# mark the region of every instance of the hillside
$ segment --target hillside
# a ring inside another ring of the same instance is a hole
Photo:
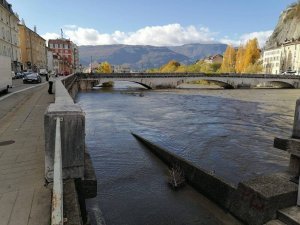
[[[225,51],[227,47],[227,45],[225,44],[186,44],[186,45],[170,47],[168,48],[175,52],[186,56],[190,58],[191,60],[195,61],[202,58],[215,54],[223,54]]]
[[[128,64],[131,68],[138,69],[142,69],[159,67],[165,64],[171,60],[175,60],[184,63],[190,63],[194,62],[198,59],[210,55],[220,53],[222,54],[226,49],[226,45],[222,44],[191,44],[187,45],[172,47],[158,47],[152,46],[130,45],[108,45],[86,46],[79,46],[80,58],[80,63],[85,66],[89,64],[92,56],[94,61],[100,62],[107,61],[112,64],[117,65]]]
[[[275,47],[283,43],[287,40],[291,40],[294,39],[296,40],[300,38],[300,3],[298,3],[290,6],[284,11],[280,15],[278,23],[273,33],[267,42],[265,48],[267,49]]]

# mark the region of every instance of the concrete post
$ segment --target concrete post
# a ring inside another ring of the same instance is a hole
[[[299,98],[296,102],[295,114],[294,119],[293,131],[292,136],[294,138],[300,138],[300,100]]]
[[[55,140],[56,118],[58,117],[62,118],[61,127],[62,160],[63,176],[64,179],[69,178],[84,178],[84,161],[85,139],[85,118],[84,114],[79,106],[75,104],[51,104],[45,114],[44,120],[45,136],[45,176],[47,181],[53,181],[53,166],[54,158]]]

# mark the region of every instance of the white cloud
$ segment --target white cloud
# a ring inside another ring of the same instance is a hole
[[[60,35],[55,33],[47,33],[41,36],[48,41],[50,39],[55,39],[60,37]]]
[[[236,39],[231,39],[227,36],[226,36],[219,41],[226,44],[230,44],[234,46],[238,46],[242,44],[246,44],[246,42],[250,39],[257,38],[260,47],[263,47],[268,39],[271,35],[273,31],[269,30],[270,31],[264,31],[248,33],[242,35]]]
[[[226,36],[220,39],[217,38],[218,33],[210,31],[207,27],[185,26],[175,23],[161,26],[148,26],[133,32],[128,32],[116,31],[110,34],[108,33],[102,33],[95,29],[79,27],[75,25],[64,25],[64,36],[70,39],[78,45],[100,45],[117,44],[140,45],[167,46],[175,46],[193,43],[212,43],[219,42],[227,44],[231,44],[238,47],[241,44],[245,44],[247,40],[257,37],[260,45],[263,47],[267,39],[271,35],[272,31],[265,31],[249,33],[233,38]],[[43,36],[46,40],[60,37],[60,34],[51,33],[47,33]]]
[[[190,43],[206,43],[215,41],[214,37],[215,33],[211,32],[208,28],[204,27],[198,28],[194,26],[190,26],[184,27],[179,24],[168,24],[170,25],[158,26],[148,26],[138,30],[134,32],[130,32],[126,33],[121,31],[116,31],[112,34],[102,33],[92,28],[84,28],[73,25],[65,25],[64,33],[67,38],[69,38],[77,44],[80,45],[95,45],[118,44],[141,45],[152,45],[157,46],[176,45],[180,45]],[[46,39],[59,37],[61,35],[49,33],[42,36]]]

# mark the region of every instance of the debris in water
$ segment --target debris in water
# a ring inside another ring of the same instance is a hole
[[[174,166],[169,169],[169,174],[170,176],[168,182],[171,187],[176,190],[176,189],[181,187],[185,185],[185,179],[183,170],[179,167],[181,166]]]

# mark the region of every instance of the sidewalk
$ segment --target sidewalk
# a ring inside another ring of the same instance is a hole
[[[44,132],[43,128],[44,114],[48,105],[54,101],[54,95],[48,95],[47,90],[47,85],[44,85],[22,92],[13,95],[1,101],[0,102],[0,225],[50,225],[51,195],[51,191],[44,186]]]

